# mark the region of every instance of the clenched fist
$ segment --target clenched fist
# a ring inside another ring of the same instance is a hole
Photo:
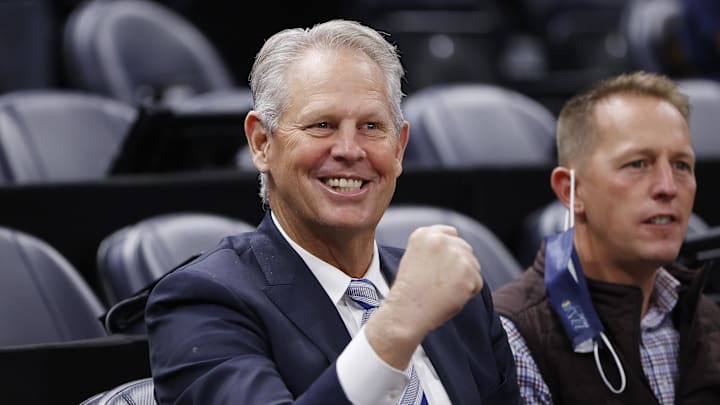
[[[396,279],[383,303],[367,324],[366,333],[376,352],[390,364],[401,369],[405,367],[416,347],[429,332],[459,312],[470,299],[480,292],[483,285],[483,280],[480,274],[480,265],[473,253],[471,245],[459,236],[455,228],[445,225],[435,225],[419,228],[410,235],[405,253],[401,261]]]

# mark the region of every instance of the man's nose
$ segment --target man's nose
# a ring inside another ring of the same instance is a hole
[[[676,174],[671,162],[662,162],[656,166],[656,169],[654,175],[654,194],[663,197],[672,197],[676,196],[678,192]]]
[[[340,128],[336,134],[332,150],[332,154],[334,158],[352,161],[356,161],[364,159],[366,157],[366,153],[359,141],[359,137],[357,128]]]

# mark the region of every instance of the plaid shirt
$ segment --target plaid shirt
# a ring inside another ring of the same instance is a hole
[[[641,334],[640,351],[643,370],[654,393],[660,404],[673,404],[678,373],[677,359],[679,346],[679,334],[672,322],[670,314],[678,300],[677,289],[681,284],[664,269],[660,268],[657,274],[653,293],[647,313],[641,321]],[[509,341],[516,364],[518,381],[522,398],[528,404],[553,404],[550,391],[533,359],[525,341],[514,324],[508,319],[501,316],[501,320]]]

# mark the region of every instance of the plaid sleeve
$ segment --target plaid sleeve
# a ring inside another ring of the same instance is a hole
[[[537,404],[552,405],[553,401],[548,386],[544,381],[536,364],[529,350],[525,341],[512,321],[500,315],[501,321],[508,337],[508,339],[516,364],[518,382],[521,396],[526,404]]]

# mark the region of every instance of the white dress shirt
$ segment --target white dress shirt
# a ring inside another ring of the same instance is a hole
[[[271,211],[272,219],[282,235],[290,244],[295,251],[299,254],[335,305],[352,339],[337,359],[337,372],[340,383],[347,397],[355,405],[393,405],[398,403],[400,396],[408,382],[408,378],[404,370],[395,369],[381,359],[370,345],[360,325],[363,309],[353,303],[345,294],[351,280],[347,274],[306,251],[287,235]],[[452,404],[434,368],[421,346],[417,347],[411,360],[418,375],[429,405],[439,405]],[[389,287],[381,272],[377,244],[375,243],[372,261],[364,277],[375,284],[381,301],[388,293]]]

